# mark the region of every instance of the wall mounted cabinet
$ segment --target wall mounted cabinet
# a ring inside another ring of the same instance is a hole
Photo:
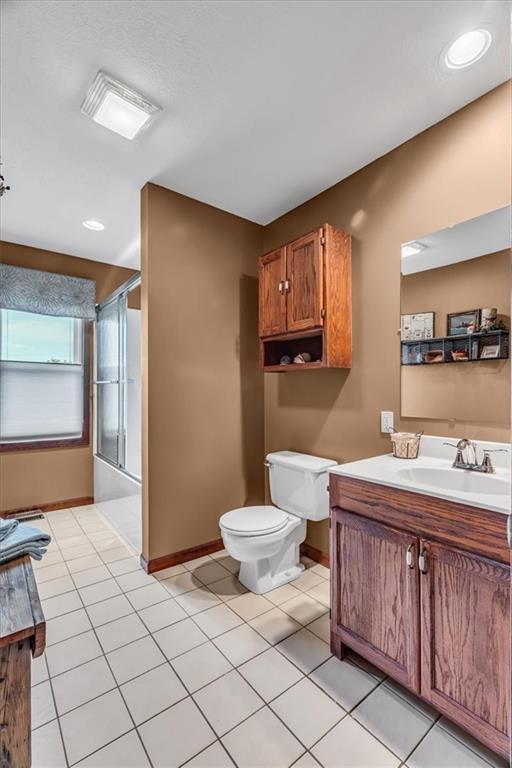
[[[351,298],[351,238],[343,231],[325,224],[311,232],[260,257],[259,264],[259,314],[260,364],[264,371],[284,371],[326,367],[350,368],[352,355]],[[300,353],[308,353],[312,360],[306,363],[279,365],[284,355],[293,359]]]

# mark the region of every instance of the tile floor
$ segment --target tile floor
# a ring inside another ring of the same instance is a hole
[[[329,651],[328,570],[305,559],[306,571],[298,580],[262,597],[245,592],[236,578],[238,564],[222,552],[149,576],[140,569],[136,556],[93,505],[48,514],[41,524],[54,537],[48,553],[34,568],[47,621],[47,646],[44,656],[33,662],[33,768],[173,768],[184,765],[197,768],[260,767],[339,768],[505,768],[505,763],[356,655],[339,662]]]

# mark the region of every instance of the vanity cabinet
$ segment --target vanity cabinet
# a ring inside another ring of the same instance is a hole
[[[329,225],[324,225],[260,257],[259,264],[259,312],[260,366],[265,371],[301,370],[323,367],[350,367],[352,350],[351,305],[351,238],[346,233]],[[306,353],[311,359],[301,364],[294,364],[293,359],[300,353]],[[289,364],[279,365],[283,355],[292,358]]]
[[[345,646],[350,647],[499,753],[508,757],[510,732],[511,680],[510,566],[506,535],[506,515],[332,474],[330,478],[332,603],[331,608],[331,644],[333,653],[342,659]]]

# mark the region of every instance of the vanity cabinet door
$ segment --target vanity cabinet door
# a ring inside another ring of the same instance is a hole
[[[318,229],[292,242],[286,246],[287,329],[292,332],[301,331],[323,326],[323,257],[322,230]]]
[[[260,257],[259,262],[259,337],[266,337],[282,333],[286,331],[286,296],[285,291],[286,269],[286,257],[285,248],[279,248]]]
[[[335,574],[332,601],[332,644],[334,653],[341,657],[344,643],[356,651],[412,690],[419,691],[419,602],[418,539],[411,535],[335,507],[331,525],[331,573]]]
[[[420,544],[424,553],[424,565],[420,583],[422,610],[422,694],[440,711],[455,720],[496,751],[506,754],[509,742],[510,716],[510,650],[510,566],[435,543],[426,541]]]

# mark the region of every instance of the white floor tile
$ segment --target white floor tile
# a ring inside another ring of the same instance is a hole
[[[214,607],[197,614],[194,618],[195,621],[209,638],[213,638],[238,626],[243,624],[243,620],[224,603],[220,603]]]
[[[54,579],[61,578],[70,574],[65,563],[58,563],[53,565],[43,566],[35,570],[35,577],[38,585]]]
[[[188,768],[232,768],[234,765],[231,759],[219,741],[215,743],[197,755],[184,765]]]
[[[173,659],[181,654],[206,642],[208,638],[196,624],[188,618],[156,632],[153,636],[160,648],[168,659]]]
[[[194,698],[208,721],[218,735],[221,736],[262,707],[265,703],[240,675],[237,671],[234,670],[203,688],[195,694]]]
[[[176,596],[176,601],[189,615],[193,615],[219,604],[221,602],[217,596],[208,590],[206,586],[202,586],[204,587]]]
[[[71,574],[101,566],[103,562],[97,554],[86,555],[86,556],[77,558],[68,562],[67,565]]]
[[[139,731],[141,737],[155,768],[166,768],[180,765],[208,746],[215,741],[215,735],[196,705],[189,697],[140,726]]]
[[[222,741],[228,751],[232,756],[239,768],[253,768],[258,765],[267,768],[284,768],[291,765],[304,751],[303,747],[288,730],[268,708],[263,708],[223,737]]]
[[[93,659],[102,655],[102,649],[93,631],[88,631],[70,639],[61,642],[46,648],[45,654],[47,661],[49,672],[52,677]]]
[[[328,581],[324,581],[312,589],[309,590],[308,593],[311,597],[320,602],[328,608],[330,605],[330,585]]]
[[[32,728],[35,729],[56,718],[56,712],[51,689],[49,681],[46,681],[32,687],[31,692],[31,708],[32,712],[31,716]]]
[[[226,577],[230,572],[226,569],[217,561],[210,560],[210,562],[196,568],[192,570],[193,575],[204,584],[209,584]]]
[[[305,747],[310,748],[315,743],[331,728],[345,716],[345,711],[308,679],[304,678],[273,701],[270,706],[289,728]]]
[[[299,596],[281,604],[280,609],[288,614],[298,622],[304,625],[318,618],[328,610],[324,605],[306,594],[300,594]]]
[[[160,582],[167,590],[174,597],[199,588],[203,585],[195,578],[191,572],[186,571],[173,577],[165,579]]]
[[[272,602],[274,605],[279,605],[299,595],[300,591],[294,587],[291,583],[289,583],[265,593],[265,598]]]
[[[179,564],[174,566],[173,566],[157,571],[152,574],[157,580],[162,580],[173,577],[183,573],[187,570],[183,565]]]
[[[401,761],[348,715],[316,745],[311,750],[313,754],[325,768],[378,768],[398,768]]]
[[[105,653],[127,644],[148,634],[146,627],[135,613],[129,615],[98,627],[96,631],[101,644]]]
[[[38,583],[38,591],[40,599],[43,600],[75,590],[75,584],[70,575],[66,575],[59,578],[53,579],[42,583]]]
[[[271,610],[274,606],[262,596],[249,592],[237,597],[230,601],[230,608],[240,615],[245,621],[251,620],[267,611]]]
[[[78,592],[75,590],[54,597],[48,598],[42,601],[42,607],[45,618],[47,621],[75,610],[82,608],[82,603]]]
[[[230,601],[234,598],[247,593],[248,591],[239,581],[237,577],[232,575],[215,582],[209,584],[209,589],[213,592],[224,602]]]
[[[93,546],[90,542],[85,542],[76,546],[65,548],[61,548],[62,553],[65,560],[68,561],[81,557],[88,555],[95,554],[95,550]]]
[[[242,625],[214,639],[215,644],[230,661],[234,666],[238,666],[264,651],[270,647],[266,640],[247,624]]]
[[[205,564],[209,564],[213,559],[208,555],[206,555],[201,557],[193,559],[183,563],[184,567],[189,571],[193,571]]]
[[[273,645],[280,642],[291,634],[301,629],[301,624],[297,623],[292,617],[278,608],[275,608],[270,611],[263,614],[250,621],[250,625],[270,643]]]
[[[150,764],[141,743],[140,739],[135,730],[131,731],[77,764],[77,768],[150,768]]]
[[[119,546],[112,549],[109,549],[100,553],[100,556],[104,563],[109,564],[116,561],[125,559],[130,556],[134,556],[132,552],[128,547],[123,546]]]
[[[153,639],[149,635],[144,637],[107,654],[107,658],[118,684],[122,684],[135,677],[165,662],[164,656]]]
[[[454,738],[495,768],[510,768],[509,763],[503,758],[499,756],[481,743],[477,739],[454,723],[448,720],[443,716],[436,722],[436,728],[444,730]]]
[[[61,715],[116,687],[116,682],[103,656],[53,678],[52,683],[58,714]]]
[[[188,617],[186,613],[178,603],[166,593],[168,599],[164,601],[138,611],[139,616],[150,631],[154,632]]]
[[[111,572],[103,565],[101,565],[75,573],[74,572],[72,578],[77,588],[85,587],[111,578]]]
[[[87,611],[91,622],[94,627],[98,627],[104,624],[128,615],[134,611],[133,607],[124,595],[121,594],[94,604],[88,606]]]
[[[91,624],[86,612],[83,608],[49,620],[46,623],[46,641],[47,647],[73,636],[83,633],[91,629]]]
[[[136,571],[141,570],[140,565],[136,558],[132,557],[129,557],[124,559],[115,561],[109,563],[108,568],[113,576],[117,576],[124,575],[128,573]]]
[[[85,606],[89,606],[117,595],[121,594],[121,590],[118,585],[115,579],[111,578],[82,588],[79,590],[80,596]]]
[[[113,690],[63,715],[60,719],[64,743],[70,764],[74,764],[125,733],[133,729],[133,725],[131,719],[118,690]]]
[[[138,611],[168,599],[170,594],[156,580],[151,584],[140,588],[127,593],[127,597],[134,608]]]
[[[315,573],[313,569],[305,570],[302,575],[293,581],[293,585],[298,589],[304,592],[309,590],[316,586],[324,581],[322,577],[316,573]]]
[[[305,673],[307,674],[331,656],[329,645],[321,640],[315,635],[306,629],[303,629],[284,640],[277,646],[278,650],[282,653]]]
[[[325,642],[330,644],[330,618],[329,611],[317,619],[307,625],[307,628]]]
[[[189,691],[193,692],[228,672],[232,669],[232,665],[213,644],[209,643],[189,651],[172,660],[171,664]]]
[[[316,759],[309,753],[306,753],[293,764],[293,768],[319,768],[320,765]]]
[[[37,656],[36,658],[32,657],[31,664],[31,685],[33,686],[38,684],[47,680],[49,676],[45,655]]]
[[[262,697],[267,703],[304,677],[301,672],[274,648],[270,649],[239,667],[239,671],[242,675]]]
[[[143,570],[139,569],[117,576],[116,579],[120,587],[125,593],[142,587],[154,584],[156,581],[153,576],[146,573]]]
[[[32,733],[32,768],[67,768],[67,765],[61,738],[59,726],[57,719],[39,728]]]
[[[328,661],[312,672],[310,677],[332,697],[348,711],[352,709],[378,685],[379,681],[357,666],[347,661],[331,657]]]
[[[326,580],[330,580],[330,569],[320,564],[316,564],[311,567],[311,571],[321,576]]]
[[[233,574],[237,574],[240,569],[240,562],[225,554],[224,556],[215,558],[216,562],[218,562],[224,568]]]
[[[121,692],[136,724],[138,725],[171,706],[180,700],[187,697],[188,693],[169,664],[165,663],[137,677],[121,686]]]

